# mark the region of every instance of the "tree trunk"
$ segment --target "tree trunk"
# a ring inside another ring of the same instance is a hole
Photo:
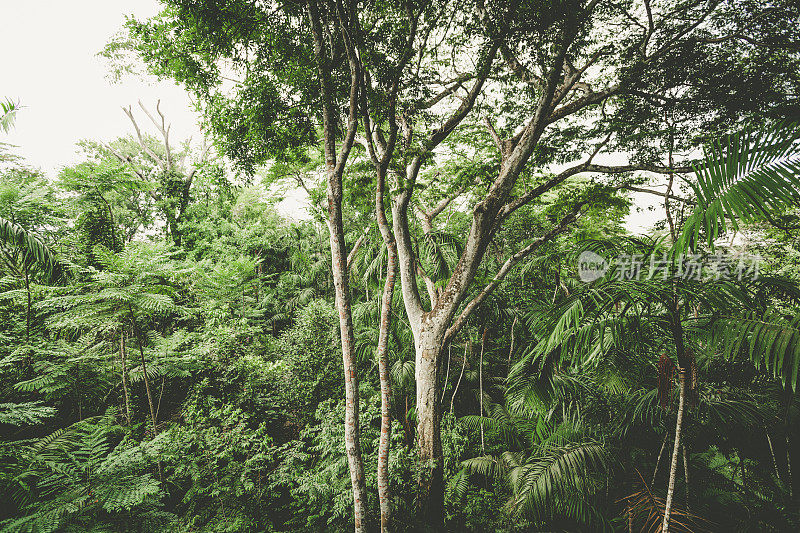
[[[668,434],[666,432],[658,455],[653,474],[652,480],[650,486],[652,487],[655,483],[657,475],[660,465],[662,457],[666,448],[668,438]]]
[[[153,433],[153,439],[157,434],[157,415],[154,406],[151,389],[147,372],[146,363],[144,354],[142,333],[138,328],[132,308],[129,307],[134,332],[137,338],[137,343],[139,347],[142,368],[148,402],[151,416]],[[159,481],[163,483],[163,468],[160,458],[158,461]]]
[[[137,337],[137,343],[139,347],[143,376],[151,417],[153,433],[153,437],[155,437],[157,433],[157,417],[154,404],[148,375],[143,347],[143,342],[141,333],[135,325],[134,327]]]
[[[27,253],[23,260],[24,280],[27,298],[26,311],[26,344],[30,344],[31,313],[32,305],[32,297],[30,288],[29,269],[26,261],[27,259]]]
[[[387,272],[382,299],[379,336],[377,352],[381,393],[381,429],[378,454],[377,479],[380,510],[380,532],[387,533],[391,530],[392,503],[388,464],[391,438],[391,416],[390,412],[392,391],[391,386],[390,366],[388,359],[388,342],[392,303],[397,267],[397,255],[395,242],[382,211],[382,194],[379,200],[381,211],[378,216],[388,255]]]
[[[690,478],[688,456],[685,445],[681,446],[682,451],[684,472],[685,488],[685,500],[686,510],[688,513],[691,509],[690,498]],[[744,475],[744,468],[743,470],[743,477]],[[744,476],[743,479],[744,482]]]
[[[794,395],[789,385],[786,386],[787,400],[786,411],[784,421],[786,454],[787,472],[786,481],[788,485],[790,499],[793,499],[793,483],[791,465],[791,456],[790,433],[791,430],[789,422],[790,416],[790,411]]]
[[[417,516],[425,522],[428,527],[434,530],[442,530],[444,525],[443,478],[443,459],[440,433],[441,415],[437,392],[437,374],[444,333],[429,330],[423,325],[419,332],[416,349],[417,423],[419,482],[417,498]]]
[[[765,432],[772,460],[774,470],[778,481],[781,481],[781,476],[779,471],[777,462],[771,438],[767,428],[765,426]]]
[[[481,418],[480,425],[481,451],[482,455],[485,455],[485,441],[484,426],[482,417],[484,416],[483,403],[483,358],[485,346],[485,342],[488,328],[484,327],[481,342],[481,346],[479,362],[479,415]]]
[[[328,222],[332,260],[332,270],[335,293],[335,301],[339,316],[340,331],[345,387],[346,410],[345,415],[345,443],[354,501],[354,523],[356,533],[367,531],[367,497],[365,477],[360,445],[359,410],[358,378],[355,357],[355,349],[350,294],[346,262],[347,258],[341,209],[341,182],[329,173],[328,188],[329,217]]]
[[[442,384],[442,392],[441,403],[443,403],[445,399],[446,393],[446,388],[449,382],[449,374],[451,363],[451,353],[452,345],[448,342],[447,359],[446,370],[443,383]]]
[[[517,315],[515,314],[511,327],[511,333],[509,353],[508,355],[507,374],[510,374],[510,369],[515,346],[515,327],[517,323],[518,319]]]
[[[463,359],[461,371],[453,392],[451,399],[450,408],[450,414],[452,415],[454,412],[454,400],[462,379],[463,377],[467,361],[467,357],[468,351],[470,345],[470,341],[468,339],[465,343]]]
[[[678,463],[678,458],[680,450],[680,442],[685,403],[686,389],[686,368],[679,368],[679,404],[678,408],[674,442],[669,480],[666,498],[663,523],[662,526],[662,533],[668,533],[670,520],[671,509],[674,496],[674,492]]]
[[[122,379],[127,425],[130,426],[132,417],[131,413],[129,395],[129,393],[127,363],[126,353],[125,334],[123,329],[120,336],[120,355],[122,363]]]

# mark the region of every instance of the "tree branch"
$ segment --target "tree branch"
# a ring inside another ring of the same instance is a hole
[[[544,244],[551,241],[555,237],[565,231],[578,219],[581,209],[587,202],[579,202],[567,215],[562,218],[558,225],[507,259],[490,283],[485,286],[464,308],[445,334],[445,343],[456,335],[466,322],[469,317],[481,304],[499,285],[515,265],[538,249]]]

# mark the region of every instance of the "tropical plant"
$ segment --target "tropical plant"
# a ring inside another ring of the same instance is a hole
[[[736,231],[744,224],[759,221],[771,222],[788,207],[797,206],[800,201],[800,122],[779,122],[762,128],[751,127],[715,140],[705,147],[703,160],[695,166],[695,180],[687,180],[693,191],[696,205],[685,222],[676,246],[677,252],[688,252],[696,250],[700,244],[702,236],[708,246],[713,248],[716,239],[729,229]]]
[[[14,124],[19,107],[19,103],[8,99],[5,101],[0,103],[0,131],[7,132],[11,130]]]

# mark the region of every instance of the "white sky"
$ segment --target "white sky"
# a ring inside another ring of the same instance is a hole
[[[29,165],[43,170],[53,178],[62,167],[79,162],[75,143],[82,139],[108,141],[132,133],[131,124],[120,108],[129,105],[136,107],[139,99],[154,111],[156,100],[161,99],[161,107],[172,127],[170,135],[175,144],[191,136],[200,140],[197,116],[186,93],[174,83],[139,79],[129,75],[114,85],[107,77],[106,59],[95,56],[122,26],[127,14],[142,19],[156,14],[161,8],[156,0],[4,0],[0,18],[0,49],[3,53],[0,68],[0,99],[10,98],[22,104],[15,127],[10,134],[0,134],[0,141],[18,146],[16,152],[24,157]],[[637,233],[645,231],[657,220],[663,218],[663,209],[638,211],[634,206],[626,224],[629,230]],[[303,217],[305,195],[291,190],[278,210],[291,217]],[[659,197],[634,193],[635,205],[642,208],[662,203]],[[138,111],[139,124],[147,131],[154,133],[144,115]]]
[[[5,0],[0,11],[0,49],[3,55],[0,70],[0,97],[19,101],[23,107],[17,115],[16,125],[10,134],[0,134],[0,141],[20,146],[16,152],[25,157],[30,166],[40,168],[52,177],[63,166],[77,162],[75,142],[86,138],[105,142],[133,132],[131,124],[120,108],[129,105],[136,107],[138,99],[154,111],[156,100],[161,99],[161,108],[172,125],[170,136],[176,143],[191,136],[199,140],[199,132],[189,99],[182,89],[171,82],[143,81],[130,76],[114,86],[106,77],[106,60],[95,56],[122,26],[127,14],[142,18],[157,14],[160,5],[154,0]],[[139,110],[140,125],[146,127],[150,122]]]

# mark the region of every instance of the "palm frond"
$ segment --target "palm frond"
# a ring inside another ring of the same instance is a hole
[[[20,107],[19,103],[13,101],[9,99],[0,103],[0,131],[6,132],[10,131],[14,124],[16,117],[16,115]]]
[[[7,246],[19,249],[27,256],[31,258],[34,262],[46,275],[49,281],[59,280],[65,272],[55,255],[37,236],[18,225],[4,218],[0,217],[0,242]]]
[[[774,208],[795,204],[800,200],[800,123],[783,122],[759,132],[749,129],[725,137],[714,142],[705,148],[705,161],[700,165],[695,167],[696,183],[691,183],[698,204],[685,223],[683,231],[676,244],[676,249],[679,253],[693,250],[698,244],[701,232],[705,234],[708,245],[713,247],[714,240],[728,229],[738,230],[738,221],[748,222],[760,219],[771,219]]]

